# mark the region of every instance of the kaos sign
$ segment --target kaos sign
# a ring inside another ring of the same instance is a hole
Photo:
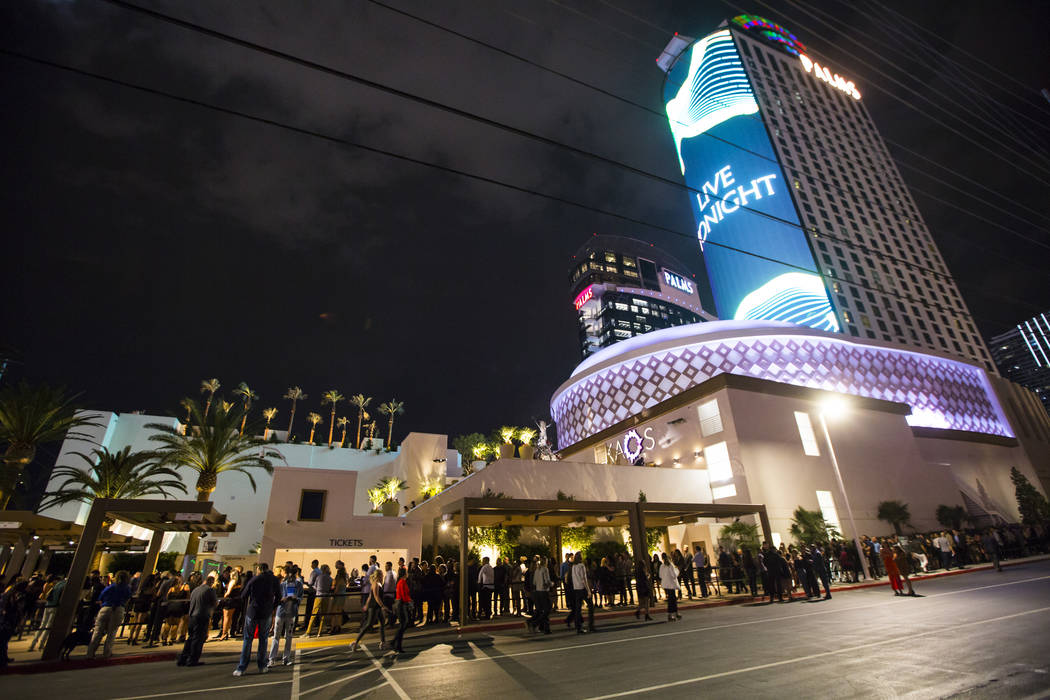
[[[670,64],[664,88],[665,107],[697,228],[697,235],[720,319],[785,321],[824,330],[839,331],[837,319],[792,198],[770,139],[731,30],[723,29],[694,42]],[[824,69],[813,62],[812,71],[824,78]]]

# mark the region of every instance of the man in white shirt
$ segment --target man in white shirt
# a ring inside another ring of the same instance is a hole
[[[495,588],[494,581],[494,571],[490,563],[489,557],[484,557],[482,561],[482,565],[479,571],[478,582],[480,593],[480,612],[482,619],[487,620],[492,618],[492,594]]]
[[[588,631],[594,631],[594,609],[591,588],[588,573],[586,567],[583,563],[581,554],[577,552],[574,558],[572,567],[570,571],[573,591],[573,600],[574,608],[573,613],[577,634],[584,634],[582,612],[583,603],[586,602],[588,609]]]
[[[953,553],[950,539],[946,537],[944,533],[940,533],[933,541],[933,545],[939,552],[942,566],[946,571],[950,569],[951,562]]]

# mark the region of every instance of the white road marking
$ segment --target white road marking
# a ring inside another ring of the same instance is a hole
[[[359,697],[372,692],[389,684],[385,681],[378,685],[371,687],[349,696],[348,696],[342,700],[353,700]]]
[[[362,647],[366,654],[375,666],[380,672],[402,700],[412,700],[404,690],[393,678],[385,667],[378,661],[367,647]]]
[[[247,684],[239,684],[220,687],[211,687],[199,689],[179,690],[181,691],[135,696],[129,696],[121,698],[115,698],[112,700],[145,700],[151,698],[170,697],[175,696],[186,695],[194,693],[208,693],[226,690],[232,690],[244,688],[267,686],[290,683],[291,679]]]
[[[337,684],[346,682],[363,675],[375,672],[376,668],[370,667],[361,671],[341,677],[326,683],[309,689],[304,691],[300,694],[300,697],[308,694]],[[314,673],[321,673],[319,671]]]
[[[888,644],[896,644],[901,642],[963,629],[974,626],[987,624],[1050,611],[1050,606],[1027,611],[950,626],[906,636],[893,636],[885,640],[847,647],[834,650],[737,669],[656,685],[589,698],[588,700],[606,700],[662,690],[740,674],[792,664],[796,664],[833,655],[852,652]]]
[[[709,631],[798,619],[807,617],[841,613],[899,604],[897,600],[892,598],[883,602],[852,606],[848,608],[821,610],[810,612],[715,625],[669,632],[664,632],[626,638],[501,654],[498,658],[507,658],[552,653],[634,642],[651,639],[700,633]],[[927,601],[950,595],[1050,579],[1050,575],[1032,578],[928,595],[920,599]],[[493,659],[487,656],[480,659],[448,659],[444,661],[422,664],[393,666],[389,670],[395,672],[411,671],[454,664],[470,663]]]
[[[300,693],[300,670],[302,650],[296,648],[293,669],[291,692],[290,696],[291,700],[298,700]]]

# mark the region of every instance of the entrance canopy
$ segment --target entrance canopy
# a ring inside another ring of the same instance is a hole
[[[757,504],[730,504],[662,503],[607,501],[545,500],[486,497],[465,497],[442,506],[440,520],[459,527],[460,535],[460,625],[464,626],[469,618],[467,572],[470,527],[520,526],[548,528],[551,554],[555,561],[561,561],[560,528],[565,527],[597,526],[602,527],[628,526],[630,532],[634,559],[640,562],[648,562],[645,528],[673,525],[705,517],[732,517],[758,515],[765,540],[773,540],[765,506]]]

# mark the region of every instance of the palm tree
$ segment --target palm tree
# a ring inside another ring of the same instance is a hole
[[[403,413],[403,402],[399,402],[393,398],[390,401],[380,405],[379,410],[382,414],[388,415],[388,431],[387,450],[391,449],[393,423],[395,415]]]
[[[245,382],[241,382],[235,390],[234,394],[242,397],[243,413],[239,432],[243,436],[246,420],[253,400],[258,398],[258,394],[249,388]]]
[[[215,378],[208,380],[201,380],[201,393],[207,393],[207,398],[204,410],[204,417],[209,414],[213,398],[215,393],[221,386],[219,380]]]
[[[344,416],[338,419],[337,424],[342,428],[342,432],[340,442],[340,447],[345,445],[346,438],[347,424],[349,423],[349,419]]]
[[[185,398],[180,402],[180,406],[186,410],[186,418],[184,422],[183,420],[184,425],[188,425],[191,417],[191,413],[193,404],[193,399]]]
[[[332,389],[325,392],[322,397],[322,405],[331,404],[331,410],[330,425],[328,441],[328,446],[331,447],[333,437],[333,433],[335,425],[335,416],[337,403],[345,399],[345,398],[338,390]]]
[[[85,472],[80,468],[64,465],[56,467],[52,473],[52,479],[63,479],[55,489],[46,493],[41,509],[73,502],[91,503],[95,498],[114,499],[130,499],[148,496],[172,497],[174,490],[185,494],[186,488],[175,469],[161,464],[157,454],[148,451],[132,453],[129,446],[113,454],[106,448],[92,450],[91,455],[76,452],[72,453],[90,465],[90,471]]]
[[[63,389],[40,385],[34,386],[22,381],[18,386],[5,388],[0,393],[0,444],[5,445],[0,473],[0,510],[5,509],[26,468],[33,462],[39,445],[64,439],[90,439],[89,435],[80,429],[101,426],[96,420],[99,415],[78,413],[73,401],[78,397],[67,395]]]
[[[289,424],[286,440],[291,442],[292,434],[292,430],[296,409],[296,405],[299,400],[305,400],[307,396],[300,387],[295,386],[288,389],[283,397],[292,401]]]
[[[309,412],[307,419],[311,426],[311,428],[308,443],[309,444],[313,445],[314,434],[318,424],[323,422],[323,418],[320,414],[313,412]]]
[[[366,397],[362,394],[358,394],[350,397],[350,403],[358,408],[358,414],[357,429],[355,447],[360,450],[362,421],[367,420],[368,416],[365,409],[372,399],[372,397]]]
[[[278,411],[279,410],[275,407],[263,409],[262,414],[266,421],[264,432],[264,439],[268,439],[270,430],[269,426],[273,418],[277,415]]]
[[[822,544],[828,543],[831,538],[839,538],[840,534],[835,527],[827,522],[820,511],[811,511],[799,506],[793,513],[792,523],[789,529],[790,534],[799,542],[805,544],[811,544],[815,543]]]
[[[905,524],[910,526],[910,513],[907,504],[894,500],[890,501],[883,501],[878,504],[877,518],[886,521],[892,525],[897,535],[902,535],[901,525]]]
[[[196,489],[198,501],[208,501],[216,488],[218,475],[227,472],[238,472],[247,476],[254,492],[257,486],[251,471],[259,469],[270,475],[273,471],[272,459],[283,459],[281,453],[267,447],[263,438],[240,435],[237,429],[242,417],[239,410],[232,410],[225,402],[221,402],[215,414],[205,415],[198,403],[194,402],[192,413],[198,427],[185,436],[168,424],[146,424],[146,428],[156,431],[149,439],[160,443],[157,453],[161,466],[184,467],[197,473]],[[199,534],[191,533],[185,554],[196,555],[199,541]]]

